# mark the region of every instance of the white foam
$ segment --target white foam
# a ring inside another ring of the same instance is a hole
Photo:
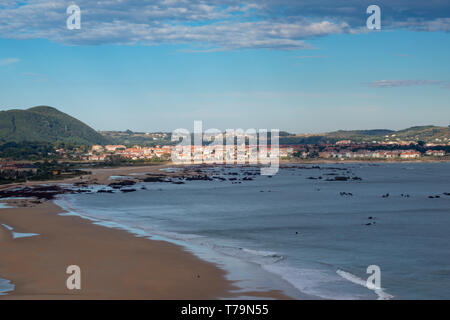
[[[13,208],[13,207],[7,204],[8,203],[0,202],[0,209],[2,209]]]
[[[267,251],[259,250],[255,250],[244,248],[242,248],[243,251],[254,255],[266,257],[273,257],[278,256],[276,252]]]
[[[13,291],[15,287],[9,280],[3,279],[0,278],[0,295],[4,295],[8,293],[9,292]]]
[[[279,255],[275,252],[258,250],[249,249],[240,247],[219,245],[215,243],[211,243],[211,248],[215,251],[221,254],[240,259],[244,261],[254,263],[262,266],[266,264],[272,264],[280,261],[284,259],[284,256]]]
[[[316,269],[296,268],[290,266],[277,264],[270,265],[264,265],[263,268],[268,271],[276,274],[302,292],[310,295],[325,299],[353,300],[365,298],[355,294],[348,294],[341,292],[334,292],[331,290],[327,290],[330,283],[336,281],[330,274],[324,271]]]
[[[130,176],[122,175],[118,175],[116,176],[112,175],[111,177],[110,175],[108,179],[110,180],[114,180],[125,179],[130,178]]]
[[[13,239],[22,238],[37,236],[40,234],[32,233],[20,233],[12,231],[14,230],[11,226],[4,224],[1,225],[3,226],[8,229],[8,230],[12,232]]]
[[[384,288],[375,288],[373,289],[368,287],[366,283],[366,280],[362,279],[355,275],[345,271],[339,269],[335,272],[343,278],[351,282],[362,286],[368,288],[366,289],[372,290],[377,294],[378,298],[378,300],[389,300],[393,298],[395,297],[387,293],[382,289]]]
[[[1,225],[3,226],[9,230],[10,231],[14,230],[13,229],[11,226],[4,224]]]
[[[25,238],[30,237],[37,236],[40,234],[34,233],[21,233],[13,232],[13,238],[16,239],[21,238]]]

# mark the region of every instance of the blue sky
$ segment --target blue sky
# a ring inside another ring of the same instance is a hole
[[[67,30],[65,8],[72,2],[62,1],[19,1],[7,0],[0,7],[0,109],[25,108],[37,105],[50,105],[78,118],[99,130],[171,131],[179,127],[192,129],[194,120],[203,120],[205,128],[277,128],[294,132],[319,132],[344,129],[383,128],[397,129],[424,124],[449,125],[450,113],[450,22],[449,5],[442,1],[431,1],[427,4],[416,1],[379,1],[382,12],[382,30],[369,32],[365,26],[367,1],[262,1],[254,2],[218,1],[180,1],[176,0],[138,1],[99,1],[94,5],[86,1],[74,1],[82,9],[82,30]]]

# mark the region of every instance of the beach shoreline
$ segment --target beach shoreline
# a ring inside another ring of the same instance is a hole
[[[41,201],[26,199],[15,199],[5,201],[12,207],[0,209],[0,270],[0,278],[10,280],[15,287],[13,291],[4,295],[0,295],[0,299],[191,299],[211,299],[234,298],[241,296],[275,299],[290,299],[280,291],[246,292],[241,290],[238,295],[235,291],[241,289],[225,277],[227,272],[214,264],[200,259],[180,246],[168,242],[138,237],[126,231],[95,225],[90,221],[81,217],[59,215],[65,211],[51,201]],[[69,265],[77,265],[81,268],[82,290],[69,290],[66,286],[66,280],[70,275],[65,273]],[[13,236],[14,232],[38,235],[16,239]]]

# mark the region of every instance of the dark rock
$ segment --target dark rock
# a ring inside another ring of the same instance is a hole
[[[206,175],[199,175],[195,176],[191,176],[186,178],[187,181],[212,181],[214,180],[210,177]]]
[[[65,188],[58,185],[54,185],[46,186],[38,185],[38,186],[18,188],[2,190],[0,192],[0,198],[19,197],[35,197],[39,199],[43,199],[48,200],[54,199],[55,196],[59,194],[72,193],[77,192],[71,189]]]
[[[124,180],[122,181],[114,182],[109,184],[108,186],[111,187],[115,188],[119,187],[135,185],[136,183],[135,181],[129,180]]]
[[[96,192],[98,193],[113,193],[113,190],[101,189]]]
[[[156,177],[147,177],[142,180],[144,182],[165,182],[165,179],[164,179],[160,176]]]

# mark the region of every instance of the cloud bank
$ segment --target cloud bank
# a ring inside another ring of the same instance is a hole
[[[156,45],[161,44],[187,44],[198,50],[208,51],[263,48],[267,49],[290,50],[308,49],[312,47],[306,41],[310,39],[334,34],[355,33],[365,31],[366,9],[373,1],[357,0],[306,0],[302,1],[274,0],[247,1],[215,0],[206,1],[198,0],[78,0],[71,2],[60,0],[3,0],[0,4],[0,38],[31,39],[42,38],[69,45],[128,44]],[[377,2],[382,11],[382,29],[404,29],[418,31],[450,31],[450,5],[449,1],[431,0],[426,1],[420,0],[382,0]],[[72,3],[77,4],[82,10],[82,30],[66,30],[66,8]]]

